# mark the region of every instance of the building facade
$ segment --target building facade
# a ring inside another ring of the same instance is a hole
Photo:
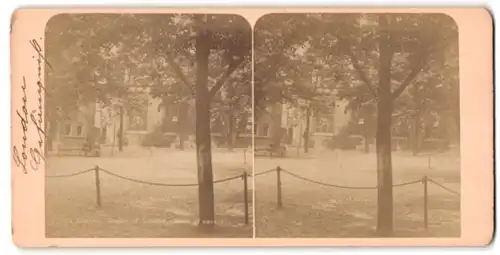
[[[54,127],[56,131],[52,140],[53,145],[51,149],[55,150],[76,149],[83,146],[89,135],[91,129],[96,129],[97,136],[96,138],[99,143],[104,146],[117,146],[120,126],[120,108],[117,104],[109,107],[103,107],[99,104],[90,104],[82,106],[63,121],[59,121]],[[140,146],[145,136],[159,126],[166,115],[165,108],[159,107],[160,100],[149,97],[144,103],[143,107],[138,107],[139,110],[127,111],[123,109],[123,122],[124,140],[127,146]]]
[[[262,114],[254,127],[255,139],[257,145],[260,141],[269,140],[274,136],[280,137],[281,142],[291,147],[304,146],[304,135],[309,125],[309,147],[319,149],[326,147],[325,143],[338,133],[342,127],[348,124],[351,119],[351,114],[345,110],[346,106],[346,102],[339,102],[327,112],[315,110],[307,100],[299,100],[298,104],[294,105],[284,103],[276,104],[268,108],[266,113]],[[309,121],[306,119],[309,114]]]

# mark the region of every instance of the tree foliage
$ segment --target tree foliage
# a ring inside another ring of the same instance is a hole
[[[375,126],[378,74],[380,53],[377,42],[380,35],[377,14],[272,14],[260,19],[255,29],[255,70],[256,106],[259,107],[279,101],[290,99],[294,96],[312,99],[319,105],[334,105],[333,100],[324,100],[324,94],[318,93],[312,77],[319,77],[321,86],[335,92],[336,99],[348,102],[346,110],[352,113],[354,118],[363,119],[369,130],[375,130]],[[389,22],[391,57],[391,89],[394,99],[394,128],[398,133],[406,136],[409,132],[409,120],[413,117],[417,107],[412,101],[414,92],[407,87],[416,86],[422,91],[420,109],[423,129],[437,124],[439,120],[448,119],[448,115],[458,123],[458,70],[457,29],[452,19],[444,15],[434,14],[386,14]],[[427,132],[430,137],[444,137],[434,130]],[[442,125],[451,125],[452,123],[440,121]]]
[[[71,114],[81,106],[97,101],[109,106],[121,101],[129,111],[144,106],[144,98],[138,97],[139,93],[130,90],[130,87],[144,87],[150,92],[151,96],[162,100],[161,108],[172,107],[180,103],[194,100],[194,80],[196,68],[194,41],[197,27],[194,20],[196,15],[186,14],[182,15],[130,14],[61,14],[51,19],[47,27],[46,47],[53,70],[47,70],[47,83],[50,83],[48,96],[60,98],[60,100],[48,100],[50,111]],[[213,104],[215,113],[224,112],[223,107],[248,112],[248,106],[252,104],[248,99],[251,95],[251,77],[250,52],[251,34],[249,26],[241,17],[230,15],[208,15],[209,23],[213,32],[211,51],[209,77],[210,96],[219,99]],[[234,100],[223,97],[229,90],[237,91],[236,97],[242,106],[234,107]],[[228,102],[222,104],[222,98]]]

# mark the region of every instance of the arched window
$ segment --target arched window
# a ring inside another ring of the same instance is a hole
[[[145,131],[148,129],[147,128],[148,103],[146,99],[145,102],[142,103],[136,107],[135,107],[129,112],[128,117],[128,130],[135,131]]]

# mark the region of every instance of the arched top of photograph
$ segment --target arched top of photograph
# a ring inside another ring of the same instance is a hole
[[[310,167],[310,162],[300,168],[298,162],[288,167],[304,174],[293,176],[305,179],[305,167],[310,178],[318,180],[328,179],[329,175],[338,182],[343,178],[361,183],[366,180],[378,187],[376,236],[389,236],[411,230],[404,223],[399,230],[394,228],[394,209],[392,188],[398,178],[426,170],[403,163],[412,160],[419,161],[423,155],[433,154],[443,166],[450,169],[448,181],[455,186],[460,183],[460,168],[459,163],[460,133],[458,27],[452,18],[444,14],[404,13],[277,13],[264,15],[256,22],[254,30],[254,117],[259,131],[276,130],[269,135],[276,138],[285,146],[293,148],[293,152],[287,151],[287,157],[312,159],[319,167]],[[318,219],[316,228],[312,231],[315,220],[310,219],[311,231],[299,228],[278,234],[267,230],[266,226],[257,224],[256,228],[261,228],[261,236],[288,236],[292,231],[294,236],[307,236],[324,237],[337,235],[323,233],[324,222]],[[451,211],[446,217],[455,222],[453,227],[444,229],[440,236],[454,236],[460,234],[460,222]],[[356,231],[347,227],[346,236],[357,236]],[[260,158],[256,164],[265,165],[270,162]],[[431,169],[431,155],[427,166]],[[408,232],[402,235],[413,236]],[[451,160],[442,155],[448,155]]]
[[[113,163],[126,159],[149,166],[140,171],[140,179],[162,182],[164,186],[185,186],[182,182],[191,180],[189,186],[203,185],[198,197],[200,208],[195,214],[190,207],[180,206],[193,197],[181,195],[174,208],[179,211],[186,210],[182,215],[191,215],[188,220],[196,220],[193,215],[198,215],[200,229],[214,229],[214,217],[213,184],[242,177],[251,162],[245,151],[252,145],[251,131],[248,127],[251,122],[252,72],[252,33],[250,24],[241,16],[221,14],[136,14],[132,13],[114,14],[58,14],[51,18],[47,24],[45,34],[45,56],[53,68],[45,69],[46,107],[48,123],[47,140],[51,163],[65,161],[60,155],[82,151],[83,157],[74,160],[83,164],[97,162],[91,156],[107,158]],[[147,230],[148,226],[144,223],[140,231],[132,234],[153,237],[198,237],[204,234],[184,226],[180,232],[174,226],[168,225],[166,230]],[[247,209],[243,227],[233,227],[231,221],[218,217],[226,231],[208,231],[208,236],[228,236],[251,237],[252,231]],[[115,230],[108,230],[95,226],[91,231],[97,231],[108,237],[124,236],[125,224]],[[62,236],[71,235],[71,227],[59,229],[48,222],[47,236]],[[138,174],[136,167],[120,167],[116,165],[109,173],[120,170],[120,176],[133,176]],[[78,116],[79,123],[61,123],[68,116]],[[101,121],[100,112],[113,112],[105,122]],[[214,169],[217,177],[224,175],[235,177],[214,180]],[[59,211],[51,206],[50,210],[57,219]],[[49,185],[47,189],[57,192],[58,187]],[[74,130],[78,131],[79,137],[70,137]],[[160,172],[169,174],[162,179]],[[83,231],[78,235],[94,234]],[[50,167],[47,172],[58,171]],[[115,189],[119,189],[120,184],[116,183]]]

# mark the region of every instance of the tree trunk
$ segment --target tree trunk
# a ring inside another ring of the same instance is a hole
[[[413,86],[413,96],[415,108],[415,112],[413,118],[413,132],[412,147],[413,155],[415,156],[419,153],[420,147],[420,119],[421,103],[419,87],[417,83],[416,82]]]
[[[235,121],[234,113],[231,111],[229,111],[228,114],[228,122],[227,139],[226,143],[227,142],[228,149],[229,151],[233,151],[235,144],[235,137],[236,129],[235,125],[236,119]]]
[[[124,108],[125,107],[121,106],[119,108],[119,126],[118,139],[118,143],[119,151],[121,152],[123,151],[124,129]]]
[[[95,127],[96,109],[96,103],[92,103],[91,102],[89,111],[87,114],[87,119],[88,127],[87,136],[88,148],[91,153],[94,149],[95,145],[95,141],[97,141],[99,132],[100,129]]]
[[[237,141],[240,136],[242,133],[246,133],[246,128],[248,124],[248,116],[247,112],[243,112],[240,116],[240,120],[237,125],[237,130],[235,133],[235,140]],[[247,145],[247,141],[245,138],[244,144]],[[251,145],[251,142],[250,143]]]
[[[184,144],[185,136],[182,132],[181,130],[181,133],[179,135],[179,148],[181,151],[184,150]]]
[[[169,113],[170,103],[167,96],[163,96],[161,100],[161,106],[162,110],[161,112],[162,116],[161,125],[161,131],[162,133],[169,132],[169,124],[172,118]]]
[[[377,230],[381,235],[386,236],[391,234],[393,230],[393,203],[392,180],[392,176],[391,125],[392,102],[388,99],[385,99],[380,95],[378,106],[377,131],[376,136],[377,173],[378,187],[378,219]]]
[[[202,28],[198,33],[196,40],[196,61],[197,65],[196,76],[196,138],[197,160],[198,179],[199,187],[198,193],[199,199],[199,213],[200,219],[199,226],[203,228],[210,228],[214,226],[214,200],[213,181],[212,164],[211,147],[210,124],[210,101],[208,87],[208,69],[211,39],[210,34]]]
[[[392,105],[391,82],[391,63],[393,54],[389,45],[390,41],[389,37],[387,16],[383,13],[379,18],[380,37],[379,46],[380,52],[379,63],[378,104],[377,102],[378,110],[376,140],[377,170],[378,196],[377,227],[378,234],[382,236],[388,236],[392,235],[393,229],[393,201],[392,178],[392,154],[391,137]]]
[[[370,143],[369,138],[368,131],[366,127],[366,125],[365,123],[363,127],[364,137],[364,151],[365,153],[369,153],[369,145]]]
[[[310,130],[310,115],[311,115],[310,111],[310,107],[307,107],[306,112],[306,126],[304,134],[304,153],[308,153],[309,146]]]
[[[226,142],[228,147],[228,150],[231,151],[234,149],[235,143],[235,136],[237,127],[236,126],[236,119],[235,112],[238,108],[236,107],[237,103],[238,102],[232,102],[228,104],[229,108],[226,112],[227,112],[228,127],[227,138]],[[227,90],[227,98],[225,99],[230,99],[228,100],[232,101],[234,96],[235,96],[235,91],[234,84],[230,83],[226,86]]]
[[[178,125],[179,147],[180,150],[184,150],[184,142],[186,134],[186,123],[187,117],[188,105],[184,102],[180,103],[179,104]]]

